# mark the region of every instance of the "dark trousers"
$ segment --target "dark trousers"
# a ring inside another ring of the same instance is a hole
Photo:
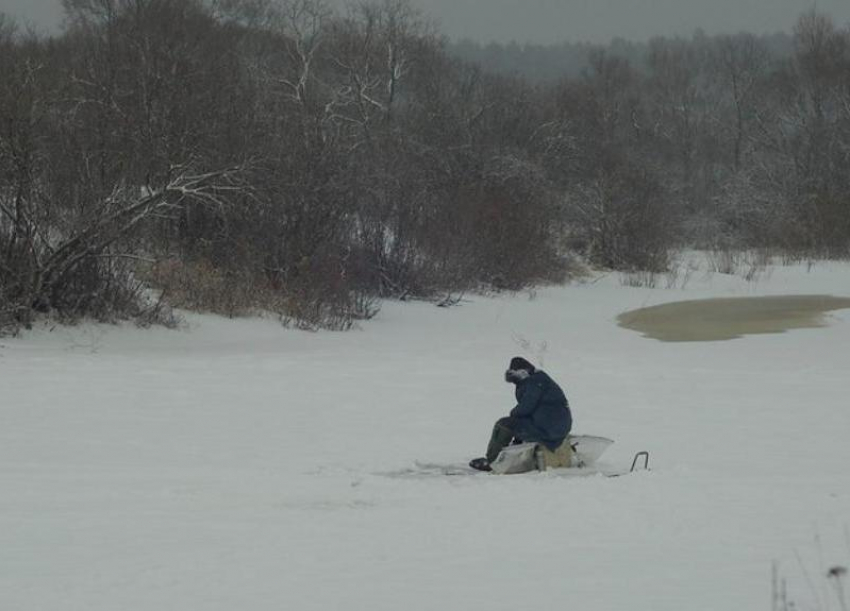
[[[494,462],[501,450],[515,440],[519,441],[515,432],[516,421],[510,417],[505,417],[497,421],[494,426],[488,446],[486,454],[486,458],[488,462]]]

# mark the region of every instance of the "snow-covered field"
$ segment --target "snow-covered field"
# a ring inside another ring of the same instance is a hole
[[[754,284],[732,276],[694,274],[684,289],[630,288],[613,275],[579,284],[500,298],[471,297],[459,307],[387,303],[378,317],[350,333],[287,332],[273,321],[188,316],[184,331],[100,326],[42,329],[0,342],[0,607],[5,611],[369,610],[374,611],[556,609],[657,611],[771,609],[773,562],[788,583],[789,596],[803,609],[840,609],[826,570],[850,563],[850,309],[832,312],[829,327],[710,343],[661,343],[615,325],[615,317],[624,310],[676,300],[719,296],[817,293],[850,296],[850,264],[821,264],[812,268],[780,266]],[[502,372],[513,354],[526,355],[562,383],[573,406],[575,432],[604,435],[617,440],[604,457],[606,469],[628,468],[635,451],[651,451],[651,471],[618,478],[534,473],[516,476],[398,477],[417,462],[462,463],[483,452],[492,422],[514,406]]]

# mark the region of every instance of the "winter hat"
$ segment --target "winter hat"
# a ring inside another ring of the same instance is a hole
[[[521,357],[513,357],[510,362],[509,370],[514,371],[522,369],[526,371],[530,374],[533,374],[535,372],[535,368],[530,362],[525,359]]]

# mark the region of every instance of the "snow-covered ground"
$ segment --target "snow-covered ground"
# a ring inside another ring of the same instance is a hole
[[[387,610],[620,609],[657,611],[771,609],[773,562],[788,582],[789,596],[803,609],[839,609],[827,569],[850,562],[850,356],[850,309],[832,312],[829,327],[710,343],[662,343],[616,326],[621,311],[669,301],[719,296],[817,293],[850,296],[850,264],[821,264],[811,269],[780,266],[754,284],[732,276],[693,274],[684,289],[625,288],[616,276],[504,298],[471,297],[457,308],[387,303],[378,317],[349,334],[286,331],[273,321],[187,316],[188,330],[98,326],[40,329],[0,343],[0,608],[4,611]],[[514,405],[502,372],[513,354],[527,355],[563,384],[573,407],[576,432],[604,435],[617,440],[603,459],[608,469],[628,468],[635,451],[650,450],[652,471],[616,478],[534,473],[516,476],[398,477],[417,462],[460,463],[483,453],[491,424]]]

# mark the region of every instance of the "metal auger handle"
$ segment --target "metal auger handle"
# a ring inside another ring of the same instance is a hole
[[[643,470],[648,470],[649,458],[649,451],[642,451],[635,454],[631,467],[629,472],[631,473],[635,471],[637,465],[640,458],[643,457]]]

